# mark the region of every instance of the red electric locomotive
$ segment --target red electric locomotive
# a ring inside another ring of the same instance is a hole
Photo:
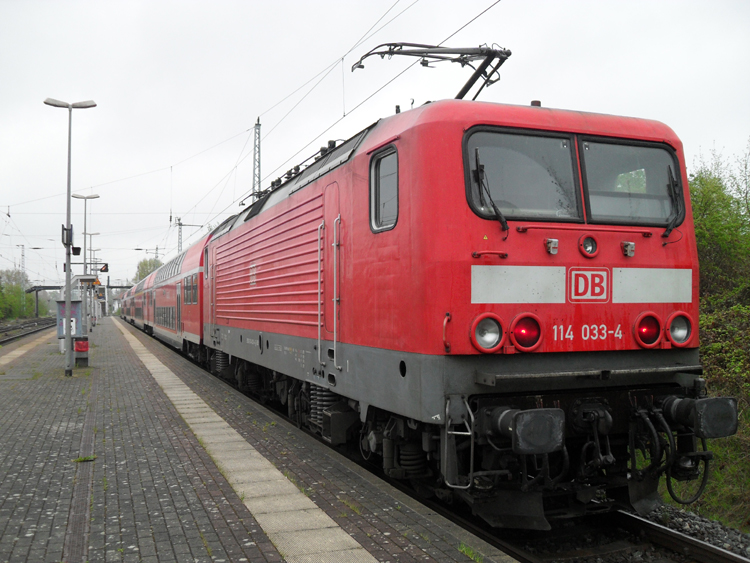
[[[190,291],[202,301],[202,333],[152,330],[251,394],[286,405],[289,416],[335,445],[350,442],[389,476],[419,482],[419,490],[448,500],[461,499],[493,526],[548,529],[549,520],[630,505],[645,513],[656,504],[658,479],[705,482],[710,456],[704,440],[734,434],[738,423],[735,399],[707,398],[698,355],[698,263],[682,144],[669,127],[653,121],[558,110],[453,100],[437,102],[385,118],[339,145],[330,143],[307,168],[291,170],[245,212],[230,218],[189,251],[190,269],[171,263],[157,272],[152,291],[159,307],[161,272],[172,265],[172,280],[200,274]],[[188,305],[174,303],[177,326]]]

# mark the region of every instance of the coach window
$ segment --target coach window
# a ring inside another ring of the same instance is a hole
[[[391,146],[373,156],[370,169],[370,192],[371,226],[373,231],[377,232],[392,229],[396,224],[398,216],[398,156],[395,147]]]
[[[197,304],[198,302],[198,275],[193,273],[192,278],[192,288],[193,304]]]

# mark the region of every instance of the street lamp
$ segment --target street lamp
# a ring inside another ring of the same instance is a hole
[[[158,246],[154,249],[149,249],[143,248],[137,247],[139,248],[134,248],[134,250],[139,251],[143,251],[148,254],[150,253],[155,255],[155,259],[158,260],[159,256],[159,251]]]
[[[70,321],[71,317],[71,248],[73,243],[72,238],[71,215],[71,149],[72,127],[72,109],[86,109],[96,107],[94,100],[72,103],[63,102],[48,97],[43,103],[50,106],[69,109],[68,154],[67,179],[67,194],[66,201],[67,205],[66,220],[63,241],[66,251],[66,281],[65,285],[66,291],[65,326],[64,324],[65,336],[66,359],[65,366],[65,376],[72,377],[73,365],[73,351]]]
[[[83,260],[83,271],[84,277],[88,273],[87,269],[86,250],[86,235],[88,235],[87,228],[87,201],[90,199],[96,199],[100,197],[98,194],[93,194],[86,196],[78,194],[72,194],[73,198],[84,200],[84,225]],[[84,289],[84,293],[82,317],[83,322],[82,331],[86,334],[88,326],[88,331],[91,331],[90,319],[89,315],[87,302],[89,293],[89,288],[88,283],[85,283]]]

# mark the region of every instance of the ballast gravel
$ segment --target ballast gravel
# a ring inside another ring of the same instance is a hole
[[[685,510],[663,505],[649,514],[647,518],[654,522],[679,532],[716,546],[746,558],[750,559],[750,535],[728,527]]]
[[[572,533],[562,541],[556,540],[537,542],[535,546],[526,545],[530,552],[552,562],[577,563],[688,563],[694,560],[691,557],[673,552],[667,549],[650,545],[647,540],[642,540],[629,534],[623,530],[601,530],[579,534]],[[648,520],[703,541],[750,560],[750,535],[687,511],[670,506],[662,505],[647,516]],[[631,545],[612,553],[591,555],[591,551],[598,546],[611,546],[617,541]],[[583,554],[588,551],[589,555],[576,557],[575,553],[580,550]],[[555,554],[559,554],[560,559],[555,559]]]

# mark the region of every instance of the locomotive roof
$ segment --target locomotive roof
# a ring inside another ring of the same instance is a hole
[[[211,238],[217,238],[272,206],[348,161],[355,154],[372,151],[382,145],[387,144],[406,131],[425,125],[438,123],[455,124],[466,130],[476,125],[482,125],[552,131],[597,136],[605,136],[668,143],[677,150],[682,151],[682,144],[672,129],[660,122],[652,120],[533,106],[525,106],[461,100],[443,100],[424,104],[420,107],[384,118],[364,129],[334,148],[322,149],[313,162],[304,168],[297,167],[288,173],[284,181],[276,180],[248,209],[226,219],[211,232]]]
[[[676,149],[683,148],[680,140],[671,128],[661,122],[645,119],[550,108],[458,100],[445,100],[426,104],[420,107],[381,120],[359,150],[369,151],[384,141],[409,129],[431,123],[457,123],[464,130],[476,125],[484,125],[554,131],[597,136],[606,136],[668,143]]]

